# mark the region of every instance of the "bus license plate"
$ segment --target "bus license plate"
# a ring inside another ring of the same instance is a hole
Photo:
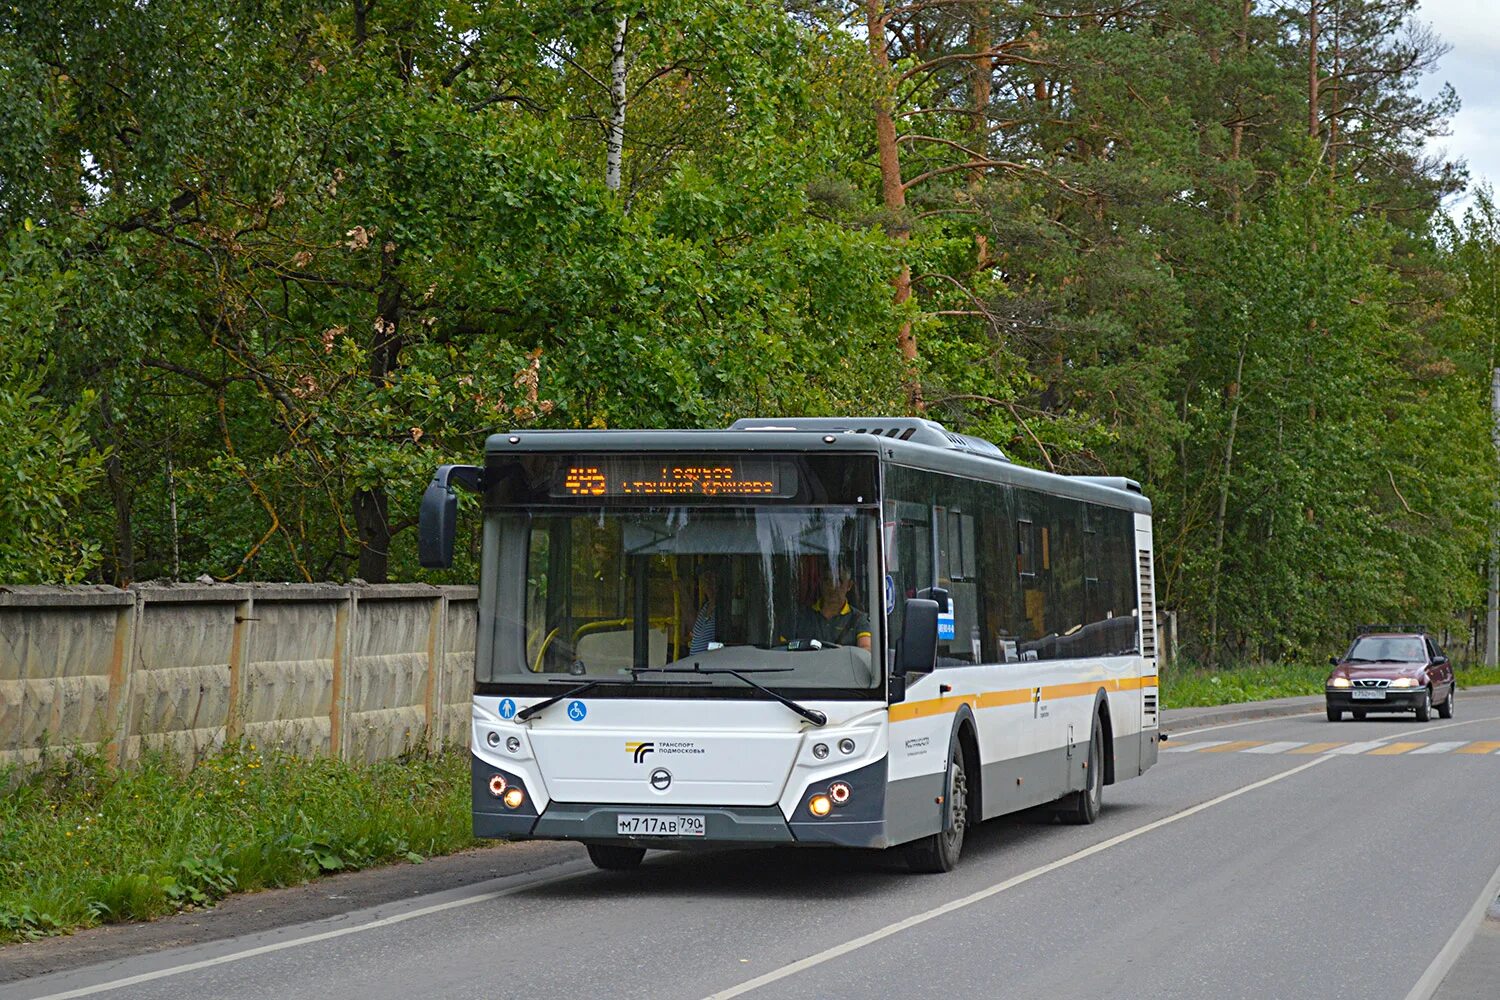
[[[622,814],[617,817],[617,834],[632,836],[702,837],[706,834],[705,815],[656,815]]]
[[[1384,700],[1386,697],[1386,692],[1382,690],[1354,690],[1351,697],[1356,700]]]

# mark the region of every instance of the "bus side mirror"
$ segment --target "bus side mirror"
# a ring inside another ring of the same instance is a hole
[[[898,643],[893,674],[904,679],[909,673],[930,673],[935,668],[938,633],[938,602],[923,598],[911,598],[906,600],[904,607],[903,631]]]
[[[952,611],[950,600],[950,594],[947,589],[939,587],[923,588],[918,593],[917,597],[929,598],[936,603],[939,613],[948,613]]]
[[[452,566],[457,510],[457,497],[452,486],[458,485],[475,492],[480,491],[480,469],[474,466],[462,465],[443,465],[438,468],[423,495],[419,513],[418,534],[419,564],[425,568],[446,569]]]

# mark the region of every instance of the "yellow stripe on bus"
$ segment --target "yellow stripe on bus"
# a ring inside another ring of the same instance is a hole
[[[908,719],[948,714],[956,711],[961,705],[968,704],[974,708],[979,697],[972,695],[948,697],[915,702],[907,702],[891,706],[889,717],[892,722],[903,721]]]
[[[967,704],[974,710],[1015,705],[1027,704],[1036,699],[1037,688],[1028,687],[901,703],[890,707],[889,718],[891,722],[948,714]],[[1063,698],[1092,696],[1101,689],[1108,691],[1126,691],[1157,686],[1157,676],[1138,678],[1111,679],[1063,684],[1040,685],[1040,701]]]

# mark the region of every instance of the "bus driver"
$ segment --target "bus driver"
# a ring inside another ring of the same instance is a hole
[[[821,561],[817,593],[810,606],[799,606],[795,615],[793,629],[797,640],[814,639],[843,646],[855,646],[868,651],[871,647],[871,628],[868,615],[848,604],[848,595],[853,583],[852,569],[848,564],[840,564],[834,572]]]

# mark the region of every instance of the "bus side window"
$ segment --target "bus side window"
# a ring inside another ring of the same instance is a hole
[[[901,634],[905,600],[933,585],[932,511],[918,473],[900,468],[892,468],[888,487],[895,497],[886,503],[884,512],[886,553],[885,570],[890,580],[890,604],[887,617],[887,649],[893,652]],[[886,595],[872,595],[876,601],[883,601]]]

